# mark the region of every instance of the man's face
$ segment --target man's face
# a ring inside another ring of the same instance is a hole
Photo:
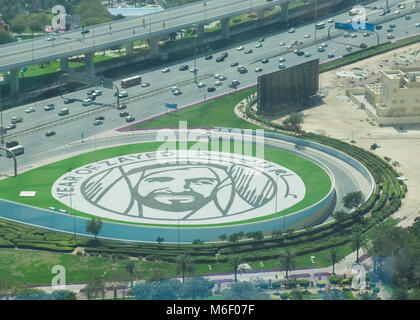
[[[141,204],[157,209],[161,210],[179,212],[188,211],[198,209],[212,200],[215,189],[219,181],[213,172],[206,168],[181,168],[165,170],[148,175],[139,182],[138,190],[139,200]]]

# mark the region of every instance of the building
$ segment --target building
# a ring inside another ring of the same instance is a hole
[[[363,88],[347,90],[347,95],[355,102],[369,113],[380,125],[409,124],[420,123],[420,67],[412,67],[402,70],[385,70],[380,72],[380,83],[372,84],[366,84]]]

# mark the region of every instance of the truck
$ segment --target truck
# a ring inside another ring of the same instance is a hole
[[[136,75],[138,76],[134,76],[124,79],[121,80],[121,86],[122,88],[126,88],[140,84],[141,84],[142,79],[140,75]]]
[[[19,145],[9,148],[9,151],[7,151],[7,157],[10,158],[12,157],[12,153],[16,156],[24,153],[24,147],[20,145]]]

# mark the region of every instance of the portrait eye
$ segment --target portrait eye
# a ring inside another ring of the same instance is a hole
[[[173,180],[173,178],[169,177],[157,177],[153,178],[148,178],[147,177],[146,182],[168,182]]]
[[[194,184],[203,185],[213,185],[216,181],[216,179],[191,179],[190,182]]]

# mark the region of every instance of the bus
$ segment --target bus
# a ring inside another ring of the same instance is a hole
[[[315,27],[317,28],[315,29],[323,29],[325,27],[325,23],[323,22],[319,22],[321,23],[316,23]]]
[[[359,14],[359,10],[357,9],[352,9],[350,10],[349,11],[349,15],[351,16]]]
[[[142,79],[140,75],[136,75],[138,76],[134,76],[121,80],[121,87],[123,88],[127,88],[136,85],[140,84]]]
[[[18,146],[11,147],[7,153],[7,157],[9,158],[13,157],[12,156],[11,152],[12,153],[16,156],[24,153],[24,147],[20,145],[16,145]]]

